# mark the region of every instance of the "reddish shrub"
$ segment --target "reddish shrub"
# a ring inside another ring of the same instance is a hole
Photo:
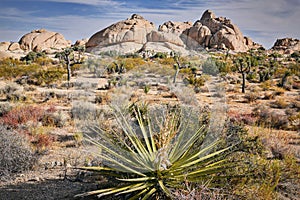
[[[229,111],[228,114],[228,116],[231,122],[236,122],[245,124],[249,125],[253,125],[257,120],[257,118],[253,115],[255,114],[249,113],[241,113],[234,111]]]
[[[18,107],[13,109],[9,112],[4,115],[0,120],[0,123],[4,124],[11,127],[16,128],[20,125],[29,122],[36,123],[42,120],[43,116],[44,116],[45,112],[42,108],[33,106],[25,106],[23,107]]]

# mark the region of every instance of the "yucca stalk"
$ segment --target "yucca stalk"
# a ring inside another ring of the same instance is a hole
[[[185,182],[201,183],[205,181],[220,178],[217,173],[222,172],[233,166],[232,163],[227,162],[226,156],[233,150],[233,147],[228,147],[221,149],[217,148],[221,141],[214,141],[209,145],[205,147],[201,145],[206,133],[205,126],[200,126],[193,132],[190,131],[194,127],[192,123],[196,123],[192,117],[182,112],[168,112],[161,116],[155,117],[143,116],[139,110],[135,110],[136,122],[138,128],[134,127],[126,118],[121,111],[116,109],[115,112],[116,121],[120,127],[121,132],[113,131],[105,131],[98,127],[88,127],[91,131],[99,135],[99,141],[87,136],[86,140],[97,146],[101,151],[97,154],[105,163],[106,167],[83,167],[80,169],[94,171],[104,175],[113,176],[120,182],[119,186],[115,187],[88,192],[81,194],[75,196],[78,197],[97,194],[99,198],[106,195],[112,195],[131,194],[131,199],[147,199],[159,193],[172,198],[172,189],[176,189],[183,186]]]

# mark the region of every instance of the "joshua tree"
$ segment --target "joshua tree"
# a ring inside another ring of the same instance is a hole
[[[174,56],[172,56],[176,63],[174,66],[176,70],[175,74],[174,75],[173,82],[175,85],[177,77],[179,73],[180,69],[184,68],[183,67],[180,62],[180,54],[178,53],[174,53],[170,54]]]
[[[79,63],[81,62],[81,57],[82,55],[85,51],[85,46],[75,46],[72,48],[73,50],[78,52],[78,60],[74,62]]]
[[[57,57],[61,60],[62,60],[66,63],[68,76],[67,77],[68,83],[68,87],[70,87],[71,71],[71,58],[73,55],[73,51],[75,51],[71,48],[66,48],[61,52],[57,53],[56,56]]]
[[[247,75],[250,71],[250,68],[252,64],[251,63],[251,58],[249,57],[239,57],[235,60],[235,64],[238,72],[241,73],[242,77],[242,93],[245,93],[245,85],[246,73]]]

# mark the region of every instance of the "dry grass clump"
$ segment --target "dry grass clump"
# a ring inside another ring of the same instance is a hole
[[[274,90],[274,93],[272,93],[276,96],[280,96],[284,95],[285,91],[285,89],[278,87],[277,86]]]
[[[247,93],[244,97],[246,99],[246,103],[252,103],[256,102],[257,99],[259,99],[259,94],[256,92],[251,92]]]
[[[289,105],[289,104],[286,100],[286,98],[280,98],[276,99],[276,101],[271,103],[271,107],[273,108],[284,109],[288,107]]]
[[[269,107],[262,105],[263,106],[258,106],[252,110],[254,114],[257,118],[257,123],[260,125],[268,127],[272,127],[272,128],[285,130],[289,128],[289,121],[287,116],[283,113],[279,113],[279,112],[275,110],[271,110]]]

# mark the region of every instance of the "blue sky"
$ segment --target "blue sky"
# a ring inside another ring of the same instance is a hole
[[[24,34],[36,29],[44,28],[53,31],[62,33],[65,38],[74,42],[78,39],[87,38],[111,24],[129,17],[134,13],[140,14],[148,20],[154,22],[157,27],[164,22],[169,21],[190,21],[194,22],[200,18],[203,12],[207,9],[213,10],[217,16],[223,16],[232,20],[232,22],[238,25],[244,35],[249,36],[256,42],[263,44],[266,48],[270,48],[274,43],[277,38],[289,37],[300,38],[300,0],[218,0],[214,1],[210,0],[140,0],[67,0],[0,0],[0,41],[18,41]]]

